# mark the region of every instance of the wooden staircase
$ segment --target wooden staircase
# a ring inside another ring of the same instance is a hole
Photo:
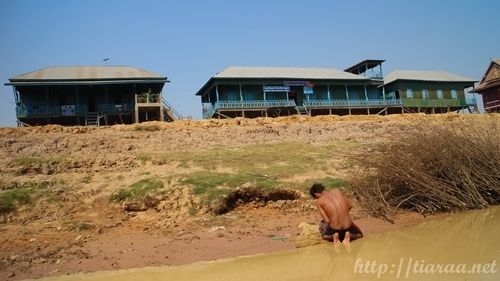
[[[295,108],[297,112],[298,115],[308,115],[310,114],[306,107],[304,106],[296,106]]]
[[[170,104],[163,99],[162,100],[162,104],[164,115],[164,121],[172,121],[184,119],[184,117]]]
[[[85,121],[85,125],[88,126],[98,126],[100,125],[99,118],[99,113],[97,112],[88,112],[86,115]]]

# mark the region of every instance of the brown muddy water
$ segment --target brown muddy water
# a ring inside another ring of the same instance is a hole
[[[500,247],[498,237],[500,230],[500,207],[494,207],[483,210],[466,212],[424,222],[418,225],[403,229],[370,235],[352,243],[350,251],[342,245],[337,249],[330,243],[295,250],[190,264],[182,266],[156,267],[55,277],[43,280],[73,281],[78,280],[120,281],[137,280],[215,280],[220,281],[233,280],[401,280],[500,280]]]

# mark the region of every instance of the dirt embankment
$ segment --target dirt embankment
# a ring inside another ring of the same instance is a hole
[[[350,154],[363,152],[372,145],[395,138],[423,123],[462,120],[473,122],[490,118],[500,123],[498,115],[415,115],[396,116],[300,117],[190,121],[167,123],[153,122],[127,126],[123,125],[95,128],[50,126],[0,130],[0,278],[11,280],[76,272],[158,265],[179,264],[202,260],[291,248],[299,231],[297,227],[300,222],[315,223],[319,217],[305,190],[312,182],[319,181],[330,187],[346,188],[349,173],[357,168],[349,159]],[[423,217],[412,213],[399,215],[394,225],[370,217],[358,206],[354,211],[354,217],[368,233],[419,222]],[[285,197],[273,197],[275,189],[290,190]],[[241,190],[262,190],[261,195],[246,196]],[[226,199],[227,206],[219,206]]]

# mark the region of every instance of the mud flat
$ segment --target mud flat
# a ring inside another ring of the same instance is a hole
[[[479,211],[469,211],[427,221],[408,228],[370,235],[363,239],[352,243],[350,251],[343,246],[336,250],[331,243],[296,250],[227,259],[209,262],[203,262],[182,266],[149,268],[56,277],[41,280],[61,281],[92,280],[106,281],[123,280],[287,280],[393,280],[397,279],[424,280],[498,280],[500,273],[497,262],[500,258],[500,248],[496,236],[500,229],[500,207],[493,207]]]

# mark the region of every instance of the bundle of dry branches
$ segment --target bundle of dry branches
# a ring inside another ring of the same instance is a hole
[[[445,211],[480,208],[500,202],[500,125],[495,119],[475,122],[453,121],[446,124],[425,124],[388,143],[378,145],[370,153],[356,156],[358,164],[361,168],[359,173],[350,180],[355,195],[364,208],[374,215],[390,219],[393,212],[399,208],[413,210],[422,213],[433,213]]]

